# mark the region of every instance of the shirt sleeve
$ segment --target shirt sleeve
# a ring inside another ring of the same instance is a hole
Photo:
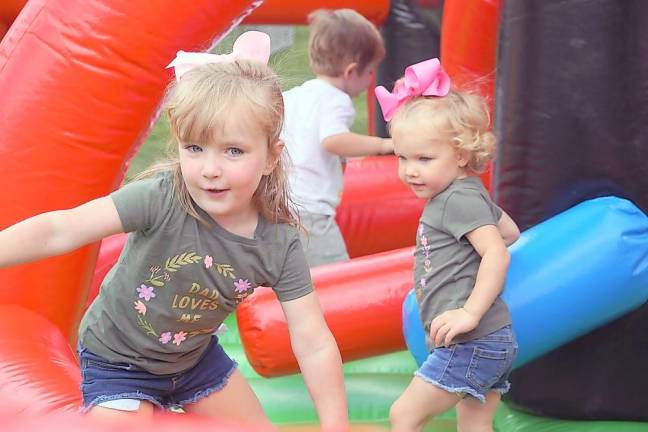
[[[310,272],[302,246],[298,235],[296,235],[290,242],[282,270],[279,279],[273,288],[279,300],[283,302],[296,299],[308,294],[313,291],[312,281],[310,276]]]
[[[459,240],[468,233],[482,226],[489,225],[497,225],[501,211],[498,207],[476,190],[467,189],[453,192],[447,199],[444,208],[442,222],[444,229],[456,239]]]
[[[133,182],[125,185],[110,195],[114,203],[124,228],[125,232],[140,231],[146,231],[155,226],[161,221],[168,212],[167,204],[170,192],[170,180],[160,177],[154,177]]]
[[[321,109],[319,133],[319,141],[322,142],[325,138],[342,133],[349,132],[355,118],[355,110],[351,100],[348,95],[344,94],[334,98],[325,109]]]

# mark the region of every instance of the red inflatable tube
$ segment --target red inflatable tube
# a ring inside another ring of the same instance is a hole
[[[105,420],[101,421],[94,418],[77,413],[69,412],[58,412],[35,416],[28,412],[18,412],[4,405],[0,409],[0,424],[2,424],[2,431],[15,432],[113,432],[127,431],[148,432],[203,432],[207,431],[230,432],[259,432],[275,430],[248,424],[244,425],[222,419],[203,417],[197,415],[162,412],[155,412],[152,419],[136,416],[127,416],[120,419]],[[287,427],[279,430],[285,430],[294,432],[303,431],[315,431],[315,428]],[[366,431],[368,428],[359,427],[359,431]],[[353,431],[355,426],[351,426],[349,432]]]
[[[244,24],[305,24],[309,13],[319,8],[335,9],[340,8],[350,8],[355,10],[377,25],[382,24],[387,18],[389,11],[389,0],[312,0],[306,1],[282,0],[266,0],[262,6],[247,18],[245,19]]]
[[[0,316],[3,330],[0,336],[0,394],[1,408],[8,411],[28,413],[33,414],[54,411],[76,411],[81,405],[80,382],[81,377],[75,354],[66,338],[56,326],[35,312],[14,305],[0,305]]]
[[[103,239],[101,245],[97,259],[93,277],[85,307],[86,310],[98,294],[102,283],[106,275],[117,261],[120,255],[127,238],[128,234],[124,233],[120,233]]]
[[[94,1],[78,0],[32,0],[26,6],[0,44],[0,92],[4,101],[0,108],[0,170],[6,180],[5,187],[0,188],[0,229],[33,215],[51,210],[75,206],[112,191],[121,183],[125,163],[145,136],[171,75],[165,67],[179,49],[196,50],[207,47],[214,36],[224,32],[252,2],[248,1],[204,0],[179,3],[173,0],[154,2],[115,0]],[[0,303],[19,305],[42,314],[72,340],[84,305],[97,251],[94,245],[67,255],[0,271]]]
[[[441,46],[441,60],[444,67],[455,83],[461,85],[468,84],[475,87],[483,94],[489,98],[491,112],[493,112],[494,88],[496,65],[496,54],[499,12],[500,0],[445,0],[443,12]],[[485,186],[490,189],[491,177],[490,169],[481,176]]]
[[[405,344],[402,333],[402,302],[412,286],[412,247],[319,267],[312,270],[313,281],[328,325],[337,341],[343,360],[347,361],[405,349]],[[237,320],[243,345],[249,362],[260,375],[268,377],[289,374],[298,372],[298,367],[290,345],[287,326],[281,306],[270,288],[261,288],[237,308]]]
[[[318,8],[353,8],[377,25],[383,24],[389,14],[389,0],[357,0],[353,1],[333,0],[315,0],[307,2],[295,2],[291,0],[268,0],[256,11],[244,20],[243,24],[306,24],[308,14]],[[26,0],[1,0],[0,5],[0,40],[15,18],[26,3]]]
[[[425,202],[414,195],[398,178],[398,162],[396,156],[378,156],[361,159],[352,159],[348,163],[344,178],[344,186],[342,200],[337,210],[336,219],[345,240],[350,257],[357,257],[400,248],[414,244],[417,224]]]
[[[0,3],[0,41],[4,35],[7,31],[18,14],[25,4],[27,0],[2,0]]]

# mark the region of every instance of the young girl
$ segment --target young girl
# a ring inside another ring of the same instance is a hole
[[[494,152],[494,136],[489,130],[489,117],[485,101],[477,95],[450,90],[450,80],[436,58],[408,67],[392,93],[381,87],[376,89],[376,95],[389,125],[399,163],[399,177],[419,197],[427,200],[418,229],[414,268],[415,286],[421,317],[429,336],[430,353],[405,391],[392,406],[390,415],[394,431],[420,430],[428,417],[436,415],[456,405],[459,431],[489,431],[501,395],[509,389],[508,377],[517,349],[509,312],[499,296],[502,289],[510,258],[506,246],[517,239],[520,231],[510,217],[494,204],[477,176]]]
[[[0,267],[68,252],[117,232],[131,232],[118,262],[106,277],[99,294],[80,323],[79,340],[84,410],[103,417],[133,412],[149,416],[154,407],[182,406],[186,412],[229,419],[261,428],[270,426],[255,395],[213,334],[228,314],[260,285],[272,286],[282,304],[289,328],[294,351],[321,420],[322,428],[345,429],[348,420],[339,350],[325,322],[311,280],[287,196],[283,162],[284,147],[279,137],[283,122],[283,100],[277,78],[266,65],[269,54],[269,37],[261,32],[247,32],[236,41],[233,54],[221,56],[180,52],[174,62],[177,81],[169,91],[166,111],[174,140],[175,159],[152,169],[148,178],[128,184],[115,192],[72,209],[40,214],[0,232]]]

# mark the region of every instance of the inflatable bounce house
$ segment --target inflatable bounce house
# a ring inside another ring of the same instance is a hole
[[[475,76],[488,77],[482,90],[494,100],[495,130],[500,140],[498,162],[485,180],[496,200],[526,230],[511,250],[513,258],[504,293],[521,344],[518,365],[512,376],[513,389],[500,407],[494,424],[497,431],[648,431],[645,325],[648,317],[648,154],[648,29],[648,4],[640,0],[546,0],[538,3],[507,0],[445,0],[440,38],[441,59],[455,82],[467,82]],[[291,2],[283,0],[195,0],[190,2],[122,0],[13,0],[0,6],[0,63],[0,167],[4,180],[0,193],[0,229],[37,213],[74,206],[112,191],[121,184],[128,163],[149,131],[171,73],[164,68],[179,50],[208,50],[239,23],[304,24],[307,13],[318,7],[352,7],[378,24],[389,23],[406,7],[420,8],[437,1],[369,0]],[[350,418],[358,430],[387,430],[389,406],[403,390],[426,352],[423,333],[412,295],[412,251],[417,223],[423,204],[398,182],[395,157],[384,156],[351,161],[346,171],[343,202],[337,214],[352,260],[316,268],[311,273],[327,319],[343,355]],[[121,250],[125,237],[116,236],[66,255],[0,271],[0,417],[6,430],[103,431],[76,413],[81,403],[79,366],[75,354],[76,330],[83,311]],[[258,289],[227,322],[229,330],[220,338],[227,352],[236,359],[272,421],[288,429],[316,430],[317,417],[291,352],[282,311],[271,289]],[[207,420],[184,414],[161,415],[136,429],[203,431]],[[448,412],[426,425],[428,431],[455,431],[454,413]],[[218,430],[239,430],[236,425],[221,423]]]

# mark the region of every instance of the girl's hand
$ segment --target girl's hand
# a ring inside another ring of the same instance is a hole
[[[468,332],[476,328],[480,319],[463,308],[450,310],[443,313],[434,318],[430,327],[430,339],[433,340],[436,347],[443,346],[449,346],[456,335]]]

